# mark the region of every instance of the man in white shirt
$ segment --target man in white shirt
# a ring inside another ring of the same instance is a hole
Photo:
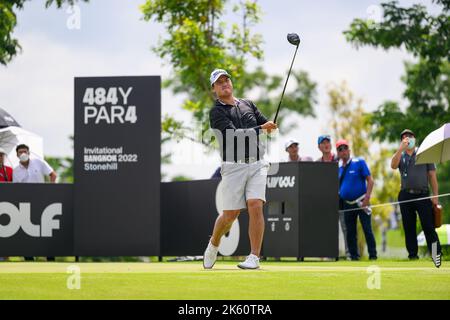
[[[16,147],[16,152],[18,157],[20,161],[19,165],[13,170],[13,182],[18,183],[45,183],[45,177],[48,176],[50,177],[50,182],[55,183],[57,175],[54,171],[45,160],[43,160],[36,158],[30,159],[30,153],[29,148],[26,144],[21,144]]]
[[[297,140],[293,139],[289,139],[285,144],[285,151],[289,154],[288,161],[289,162],[312,161],[313,161],[312,157],[306,156],[301,157],[299,154],[299,149],[298,147],[299,143]]]
[[[48,176],[50,177],[50,182],[55,183],[57,176],[53,169],[49,165],[45,160],[37,159],[39,158],[30,159],[30,151],[28,145],[22,144],[16,147],[17,158],[18,157],[20,161],[19,165],[13,170],[13,183],[45,183],[45,177]],[[32,261],[35,259],[32,257],[24,257],[26,261]],[[55,261],[55,257],[47,257],[47,261]]]

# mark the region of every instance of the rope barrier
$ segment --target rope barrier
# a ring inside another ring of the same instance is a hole
[[[415,199],[405,200],[403,201],[391,202],[380,204],[363,207],[348,209],[343,210],[339,210],[339,212],[348,212],[352,211],[363,210],[367,208],[374,208],[386,206],[399,204],[404,203],[419,201],[435,198],[450,196],[450,193],[445,193],[447,194],[442,194],[434,196],[423,197]]]

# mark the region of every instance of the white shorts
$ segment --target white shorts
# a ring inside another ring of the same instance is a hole
[[[222,183],[222,198],[223,210],[238,210],[247,208],[246,201],[250,199],[259,199],[265,202],[266,184],[268,170],[270,166],[269,162],[264,160],[260,160],[252,163],[243,163],[223,162],[221,166]]]

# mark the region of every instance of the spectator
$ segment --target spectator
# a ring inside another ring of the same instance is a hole
[[[322,154],[322,156],[315,161],[317,162],[338,162],[337,156],[332,152],[331,139],[330,135],[322,135],[318,137],[318,147]],[[344,237],[345,253],[347,259],[350,259],[350,254],[348,249],[347,240],[347,233],[344,216],[344,212],[339,212],[339,223]]]
[[[6,151],[2,148],[0,148],[0,183],[5,183],[12,182],[13,169],[10,167],[5,165]],[[3,261],[9,259],[6,257],[0,257],[0,261]]]
[[[431,163],[416,165],[415,160],[417,149],[415,146],[415,135],[410,129],[406,129],[400,135],[401,141],[400,146],[392,158],[391,165],[392,170],[399,169],[401,176],[401,189],[398,197],[398,201],[403,201],[412,200],[429,196],[429,190],[428,185],[430,185],[434,196],[438,195],[438,185],[435,165]],[[432,210],[432,204],[438,205],[438,198],[434,198],[404,203],[400,203],[400,208],[405,235],[405,241],[410,260],[418,259],[418,247],[416,229],[416,212],[418,213],[429,251],[431,251],[433,242],[437,244],[437,253],[436,260],[433,260],[437,268],[440,266],[441,250],[441,246],[436,232],[434,226]]]
[[[45,177],[49,175],[51,183],[55,183],[57,175],[54,171],[48,164],[45,160],[38,159],[36,158],[30,159],[30,151],[28,145],[22,144],[16,147],[17,158],[18,157],[20,161],[19,165],[14,169],[13,174],[13,182],[18,183],[45,183]],[[25,257],[25,261],[33,261],[33,257]],[[55,261],[55,257],[47,257],[47,261]]]
[[[14,169],[13,174],[13,182],[20,183],[45,183],[45,177],[49,175],[51,183],[55,183],[57,175],[54,171],[48,164],[45,160],[43,160],[36,158],[30,159],[30,151],[28,145],[22,144],[16,147],[17,158],[18,157],[20,161],[19,165]]]
[[[10,167],[5,165],[6,153],[6,151],[2,148],[0,148],[0,183],[8,182],[12,182],[13,176],[13,169]]]
[[[304,156],[306,157],[300,157],[299,154],[299,150],[298,145],[299,145],[298,141],[294,139],[289,139],[285,144],[285,150],[289,155],[288,162],[295,162],[308,161],[312,161],[314,160],[310,157]]]
[[[337,156],[333,153],[332,154],[331,137],[328,135],[322,135],[318,137],[318,147],[322,154],[322,156],[315,161],[317,162],[337,162],[338,160]]]
[[[340,140],[336,142],[336,147],[340,161],[339,168],[339,174],[340,184],[339,188],[340,204],[341,209],[346,210],[351,209],[355,210],[345,212],[344,215],[347,233],[347,243],[351,260],[359,260],[359,255],[357,245],[357,218],[359,217],[365,236],[369,254],[369,260],[377,260],[376,244],[372,229],[371,220],[371,213],[370,209],[366,208],[369,204],[374,183],[366,163],[363,158],[351,158],[350,155],[349,143],[345,140]]]

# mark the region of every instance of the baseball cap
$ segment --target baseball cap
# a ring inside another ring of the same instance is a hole
[[[7,154],[5,150],[4,149],[0,147],[0,154]]]
[[[337,141],[336,144],[336,148],[337,150],[340,146],[344,145],[349,146],[349,144],[345,139],[341,139]]]
[[[318,137],[318,144],[320,144],[325,140],[327,140],[331,142],[331,138],[330,135],[322,135]]]
[[[406,134],[410,134],[415,137],[415,136],[414,132],[409,129],[406,129],[402,131],[400,135],[400,139],[402,139],[403,135]]]
[[[298,146],[299,142],[297,140],[293,139],[289,139],[285,144],[285,150],[286,150],[293,144],[297,144]]]
[[[213,86],[213,84],[217,81],[220,76],[224,75],[228,77],[229,78],[231,78],[231,76],[226,70],[220,69],[216,69],[211,73],[210,78],[210,85]]]

